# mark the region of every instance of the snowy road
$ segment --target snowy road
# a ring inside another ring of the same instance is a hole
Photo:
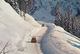
[[[29,37],[26,44],[27,48],[26,50],[27,54],[64,54],[62,53],[57,49],[54,47],[50,39],[51,39],[51,36],[50,35],[54,27],[53,25],[47,25],[47,27],[43,27],[40,31],[33,35],[37,37],[39,43],[31,43],[30,40],[31,42],[31,37]]]
[[[37,43],[32,43],[30,42],[31,41],[31,37],[28,38],[27,43],[26,43],[27,49],[26,49],[27,54],[74,54],[76,53],[79,54],[79,49],[75,48],[74,46],[70,45],[71,44],[64,40],[66,40],[66,36],[68,38],[68,36],[65,34],[64,36],[63,33],[59,32],[56,31],[56,28],[62,31],[65,32],[62,28],[59,27],[55,27],[55,25],[52,24],[46,24],[47,25],[47,27],[43,27],[40,31],[37,32],[36,34],[33,35],[36,36],[38,41]],[[71,39],[75,39],[75,41],[77,41],[76,44],[79,41],[74,38]],[[69,36],[69,38],[71,38],[71,36]],[[70,46],[69,48],[68,46]],[[52,35],[53,34],[53,35]],[[62,35],[63,35],[63,36]],[[57,39],[56,39],[57,38]],[[77,49],[77,50],[76,49]],[[78,51],[77,51],[78,50]]]
[[[56,49],[52,43],[51,38],[50,40],[51,36],[50,35],[54,27],[53,25],[51,26],[52,25],[48,26],[50,25],[47,26],[48,28],[46,32],[43,36],[41,40],[41,49],[43,53],[44,54],[64,54],[61,52],[57,49]]]
[[[27,54],[43,54],[41,51],[40,47],[40,43],[39,42],[41,38],[47,29],[47,27],[43,27],[42,29],[32,36],[35,36],[37,38],[38,42],[36,43],[31,43],[31,38],[33,37],[29,37],[26,39],[29,39],[25,42],[27,42],[26,45],[27,48],[26,49]]]

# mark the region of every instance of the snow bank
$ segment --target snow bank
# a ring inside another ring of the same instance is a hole
[[[30,17],[27,13],[27,17],[29,20],[28,21],[24,21],[13,9],[10,5],[3,0],[0,0],[0,51],[3,49],[6,44],[7,44],[6,49],[5,47],[5,52],[8,54],[15,54],[17,50],[18,51],[20,49],[22,49],[24,44],[23,43],[24,40],[25,42],[24,37],[26,40],[27,37],[30,33],[31,32],[35,31],[36,33],[35,28],[37,30],[40,28],[37,28],[41,26],[36,22],[35,21],[35,20],[31,18],[33,17]]]
[[[57,26],[56,25],[50,35],[50,39],[53,45],[54,47],[55,45],[55,48],[59,50],[65,54],[80,54],[80,42],[79,38],[78,38],[75,36],[74,36],[71,34],[67,32],[62,28]]]
[[[47,24],[45,25],[49,28],[48,29],[44,35],[43,36],[41,40],[41,49],[43,53],[44,54],[80,54],[80,39],[75,36],[74,36],[71,34],[67,32],[62,28],[53,24],[50,23],[38,22],[40,23],[44,24],[42,23]]]
[[[33,17],[27,14],[26,13],[26,18],[27,16],[26,21],[28,22],[35,27],[38,27],[39,25],[34,19]]]

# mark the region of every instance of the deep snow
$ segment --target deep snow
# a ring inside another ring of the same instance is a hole
[[[41,51],[42,49],[43,54],[80,54],[80,39],[67,32],[62,28],[53,24],[50,23],[49,25],[49,23],[45,23],[48,28],[44,35],[43,36],[41,40],[41,44],[40,42],[41,46]],[[41,23],[43,23],[42,21]]]
[[[28,35],[29,37],[30,33],[33,34],[37,32],[39,29],[40,31],[40,26],[30,15],[26,14],[27,19],[26,17],[27,20],[25,21],[24,22],[23,18],[20,17],[16,12],[17,11],[13,11],[15,10],[7,3],[3,0],[0,0],[0,53],[1,51],[5,46],[8,41],[7,47],[5,48],[5,52],[8,54],[19,54],[19,52],[17,51],[24,50],[25,44],[27,42],[25,42]],[[23,54],[23,52],[21,53]]]

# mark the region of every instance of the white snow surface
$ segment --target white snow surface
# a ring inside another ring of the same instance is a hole
[[[5,53],[8,54],[19,54],[21,53],[17,51],[24,50],[25,44],[27,42],[23,42],[26,41],[27,36],[28,36],[31,34],[29,33],[34,34],[40,29],[40,26],[30,15],[26,14],[26,19],[29,19],[26,21],[24,21],[23,18],[20,17],[13,9],[10,5],[3,0],[0,0],[0,54],[2,50],[5,46],[7,44],[6,48],[5,49]],[[24,54],[24,52],[20,52],[23,54]]]
[[[44,54],[80,54],[80,39],[74,36],[67,32],[62,28],[53,24],[49,23],[51,24],[48,23],[45,23],[48,28],[44,35],[43,36],[41,40],[41,49],[43,53]],[[43,23],[42,21],[41,23]]]

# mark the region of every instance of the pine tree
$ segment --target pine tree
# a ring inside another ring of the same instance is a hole
[[[77,17],[75,16],[74,15],[73,24],[73,34],[76,35],[76,31],[75,33],[77,27],[76,24]]]
[[[68,20],[68,16],[67,12],[66,12],[63,19],[63,27],[67,32]]]
[[[80,38],[80,16],[76,17],[75,16],[74,21],[73,27],[74,33],[72,33]]]
[[[12,6],[13,4],[13,0],[4,0]]]
[[[70,8],[68,8],[67,15],[67,31],[71,33],[72,33],[72,20]]]
[[[59,26],[61,26],[61,20],[60,9],[59,2],[57,2],[56,9],[56,13],[55,24]]]
[[[64,21],[65,23],[64,18],[65,20],[64,14],[61,13],[60,15],[61,17],[61,25],[60,26],[64,28]]]

